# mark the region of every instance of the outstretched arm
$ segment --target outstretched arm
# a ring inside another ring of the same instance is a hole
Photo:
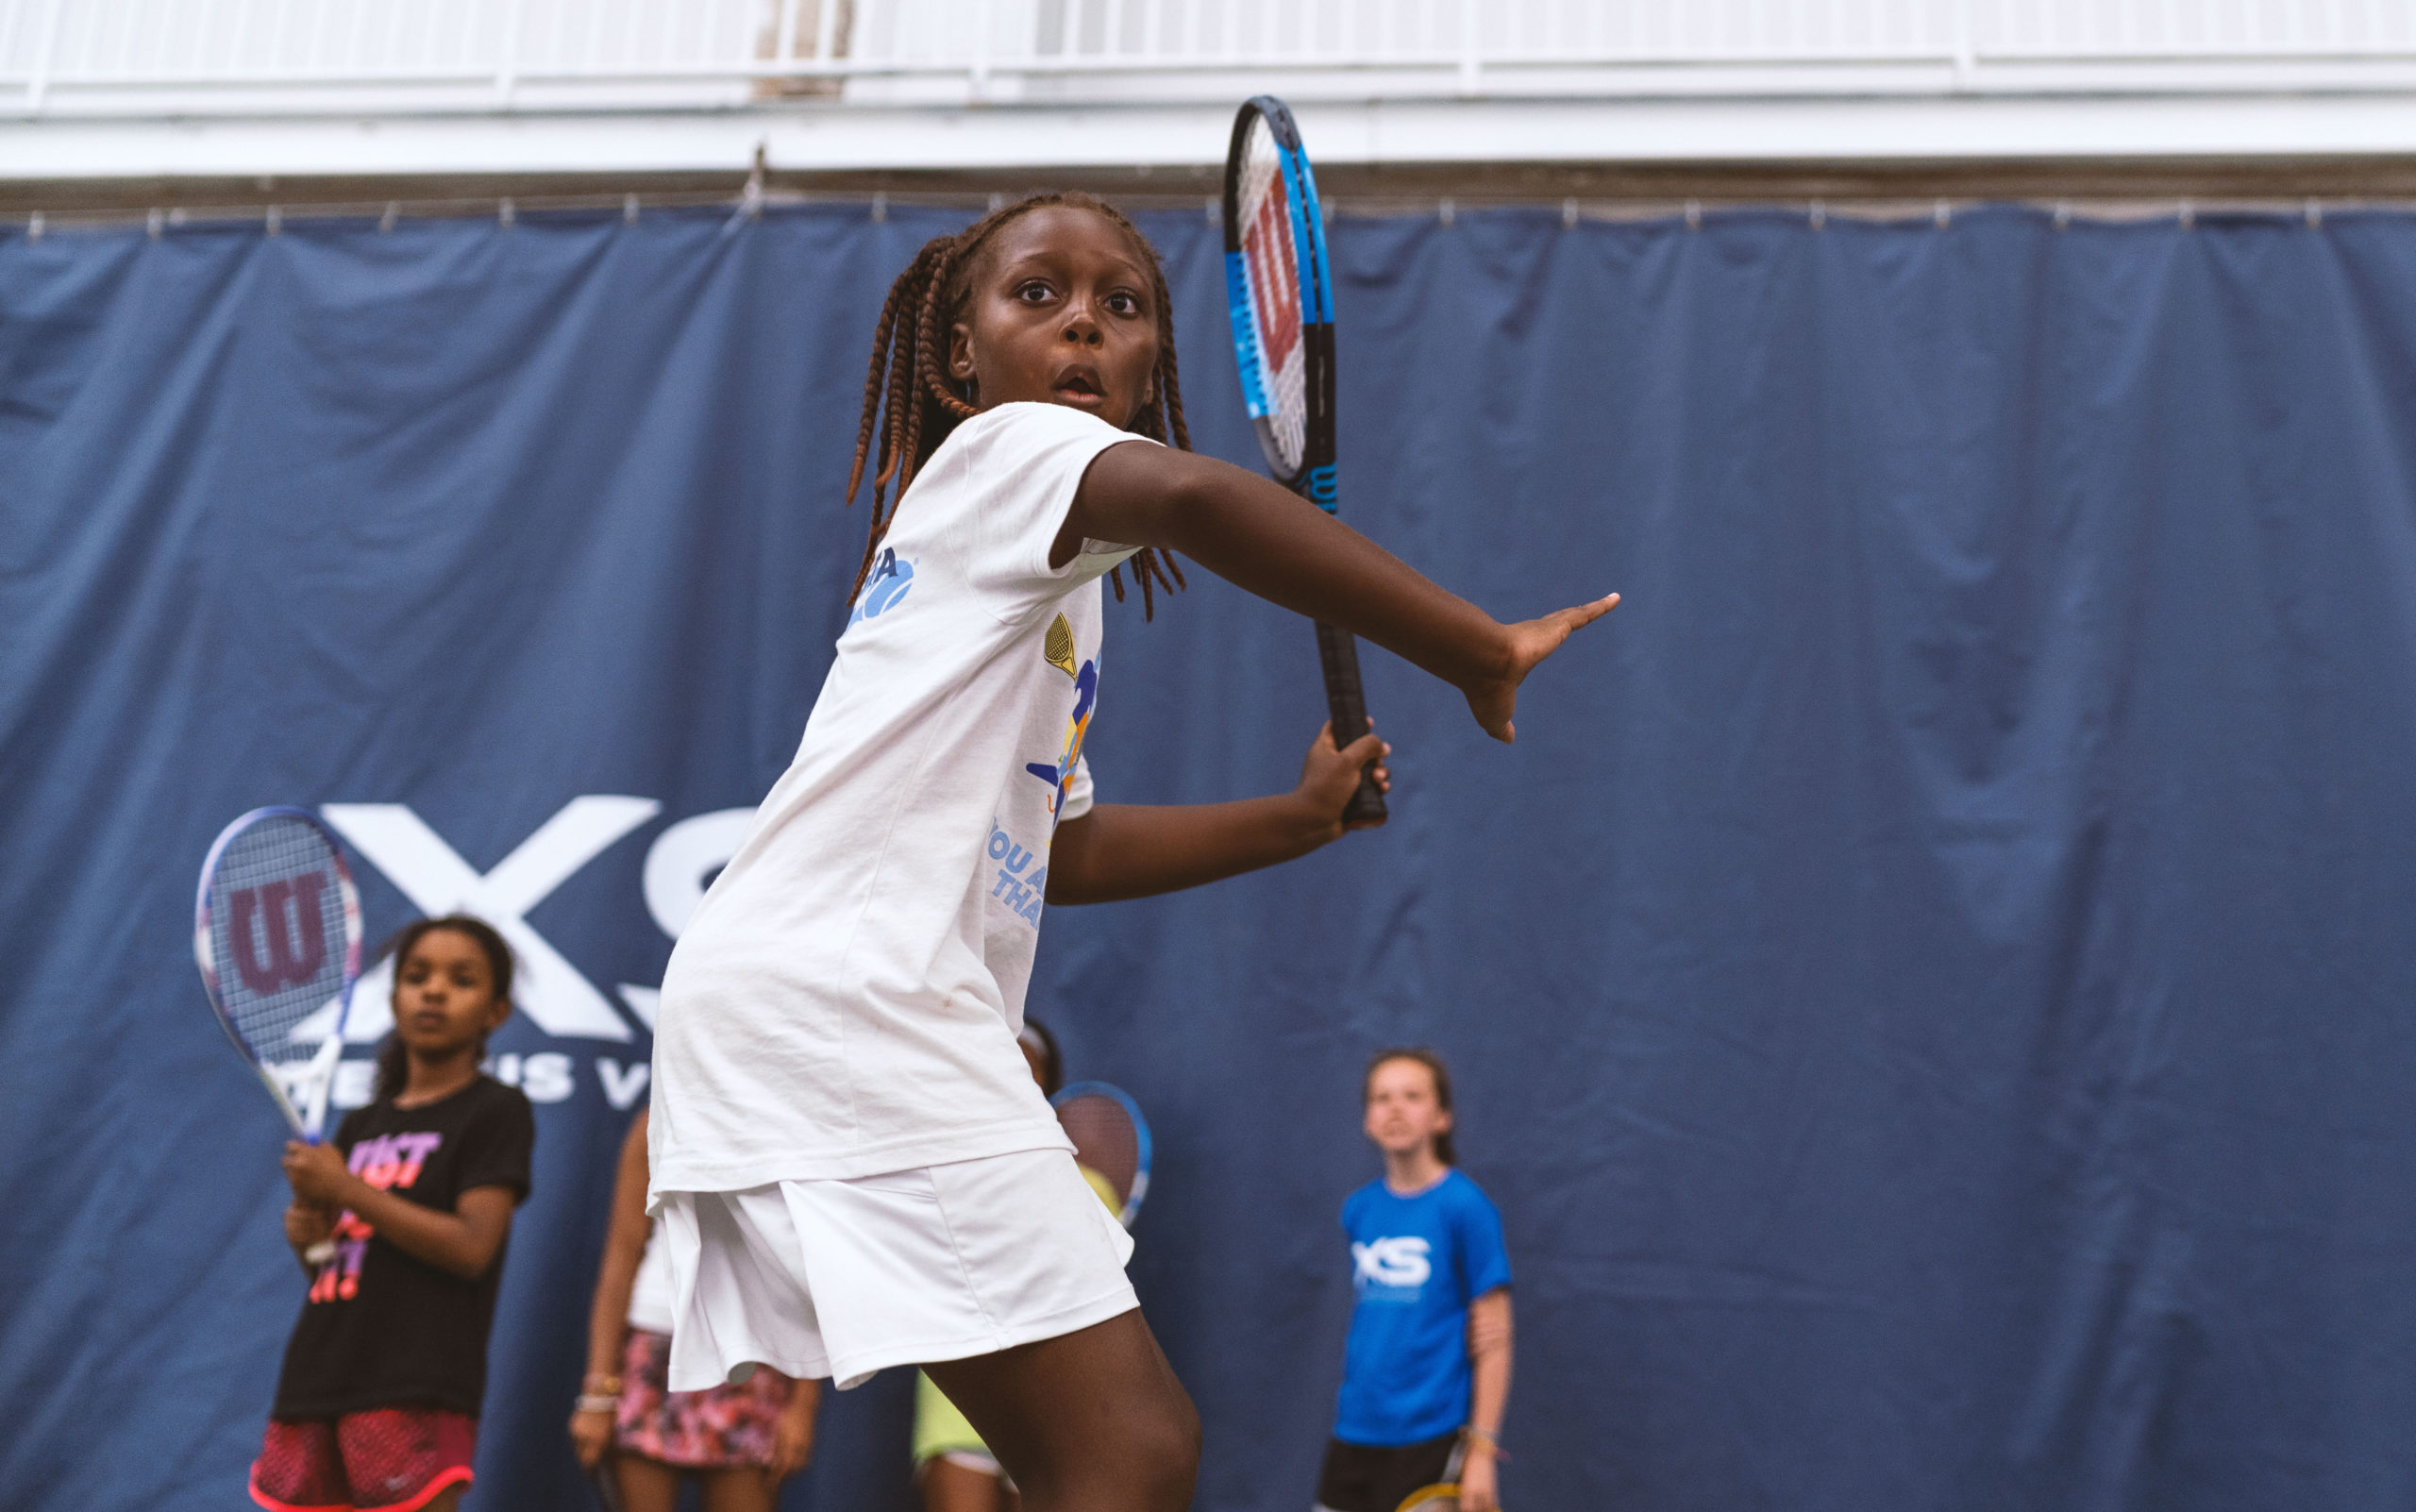
[[[1050,904],[1093,903],[1144,897],[1191,887],[1295,858],[1340,837],[1346,829],[1342,816],[1365,764],[1390,750],[1371,733],[1337,751],[1329,726],[1320,730],[1305,759],[1300,782],[1292,793],[1224,803],[1177,806],[1101,805],[1059,826],[1050,846],[1046,898]],[[1380,789],[1389,787],[1388,772],[1381,764],[1373,769]],[[1372,828],[1373,820],[1348,828]]]
[[[610,1450],[615,1418],[603,1400],[618,1396],[622,1387],[619,1371],[628,1336],[627,1318],[634,1283],[652,1227],[645,1213],[649,1176],[646,1136],[651,1109],[641,1109],[626,1133],[616,1172],[613,1195],[591,1311],[586,1372],[569,1427],[575,1453],[582,1467],[592,1469]]]
[[[1266,479],[1216,460],[1137,441],[1110,446],[1091,462],[1051,553],[1052,563],[1069,561],[1086,538],[1177,550],[1260,597],[1363,635],[1464,691],[1479,724],[1498,739],[1512,740],[1517,689],[1527,674],[1573,632],[1609,611],[1618,595],[1506,627],[1464,599],[1442,589],[1356,531]]]

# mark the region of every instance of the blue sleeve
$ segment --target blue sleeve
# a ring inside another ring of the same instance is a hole
[[[1499,1211],[1472,1182],[1468,1188],[1468,1200],[1460,1204],[1456,1227],[1468,1301],[1510,1285],[1512,1278]]]

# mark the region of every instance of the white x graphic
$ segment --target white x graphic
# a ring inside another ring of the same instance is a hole
[[[465,912],[488,921],[503,935],[518,958],[513,996],[516,1007],[549,1035],[627,1041],[632,1037],[628,1024],[591,983],[526,921],[525,915],[596,855],[653,816],[661,805],[650,798],[590,794],[570,801],[486,874],[480,875],[404,804],[327,804],[320,810],[326,820],[372,863],[418,908],[428,915]],[[344,1031],[347,1041],[378,1039],[390,1026],[391,963],[360,981]]]

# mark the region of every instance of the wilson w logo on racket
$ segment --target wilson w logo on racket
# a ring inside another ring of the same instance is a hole
[[[1256,326],[1267,369],[1280,371],[1293,359],[1300,344],[1301,328],[1298,263],[1293,244],[1293,230],[1283,194],[1262,193],[1257,212],[1242,234],[1243,251],[1249,268],[1250,288],[1267,291],[1267,299],[1253,302]]]
[[[326,962],[326,930],[322,905],[329,879],[327,873],[315,871],[235,891],[230,897],[230,932],[237,973],[243,983],[255,996],[270,996],[286,987],[305,987],[316,979]]]
[[[360,973],[362,926],[357,890],[334,838],[314,815],[299,808],[259,809],[237,819],[216,838],[203,865],[195,907],[194,951],[210,1006],[229,1039],[251,1065],[297,1135],[315,1142],[321,1130],[354,983]]]

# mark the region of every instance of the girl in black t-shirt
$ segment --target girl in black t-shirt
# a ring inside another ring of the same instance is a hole
[[[478,1072],[487,1037],[509,1015],[512,959],[505,941],[482,920],[453,915],[409,925],[394,941],[394,1033],[379,1055],[375,1100],[346,1117],[327,1145],[287,1144],[282,1165],[295,1198],[285,1213],[285,1233],[298,1258],[323,1240],[334,1241],[334,1257],[319,1265],[302,1260],[310,1286],[288,1347],[261,1454],[251,1469],[251,1496],[273,1512],[454,1512],[470,1480],[490,1326],[512,1210],[528,1194],[534,1123],[528,1099]]]

